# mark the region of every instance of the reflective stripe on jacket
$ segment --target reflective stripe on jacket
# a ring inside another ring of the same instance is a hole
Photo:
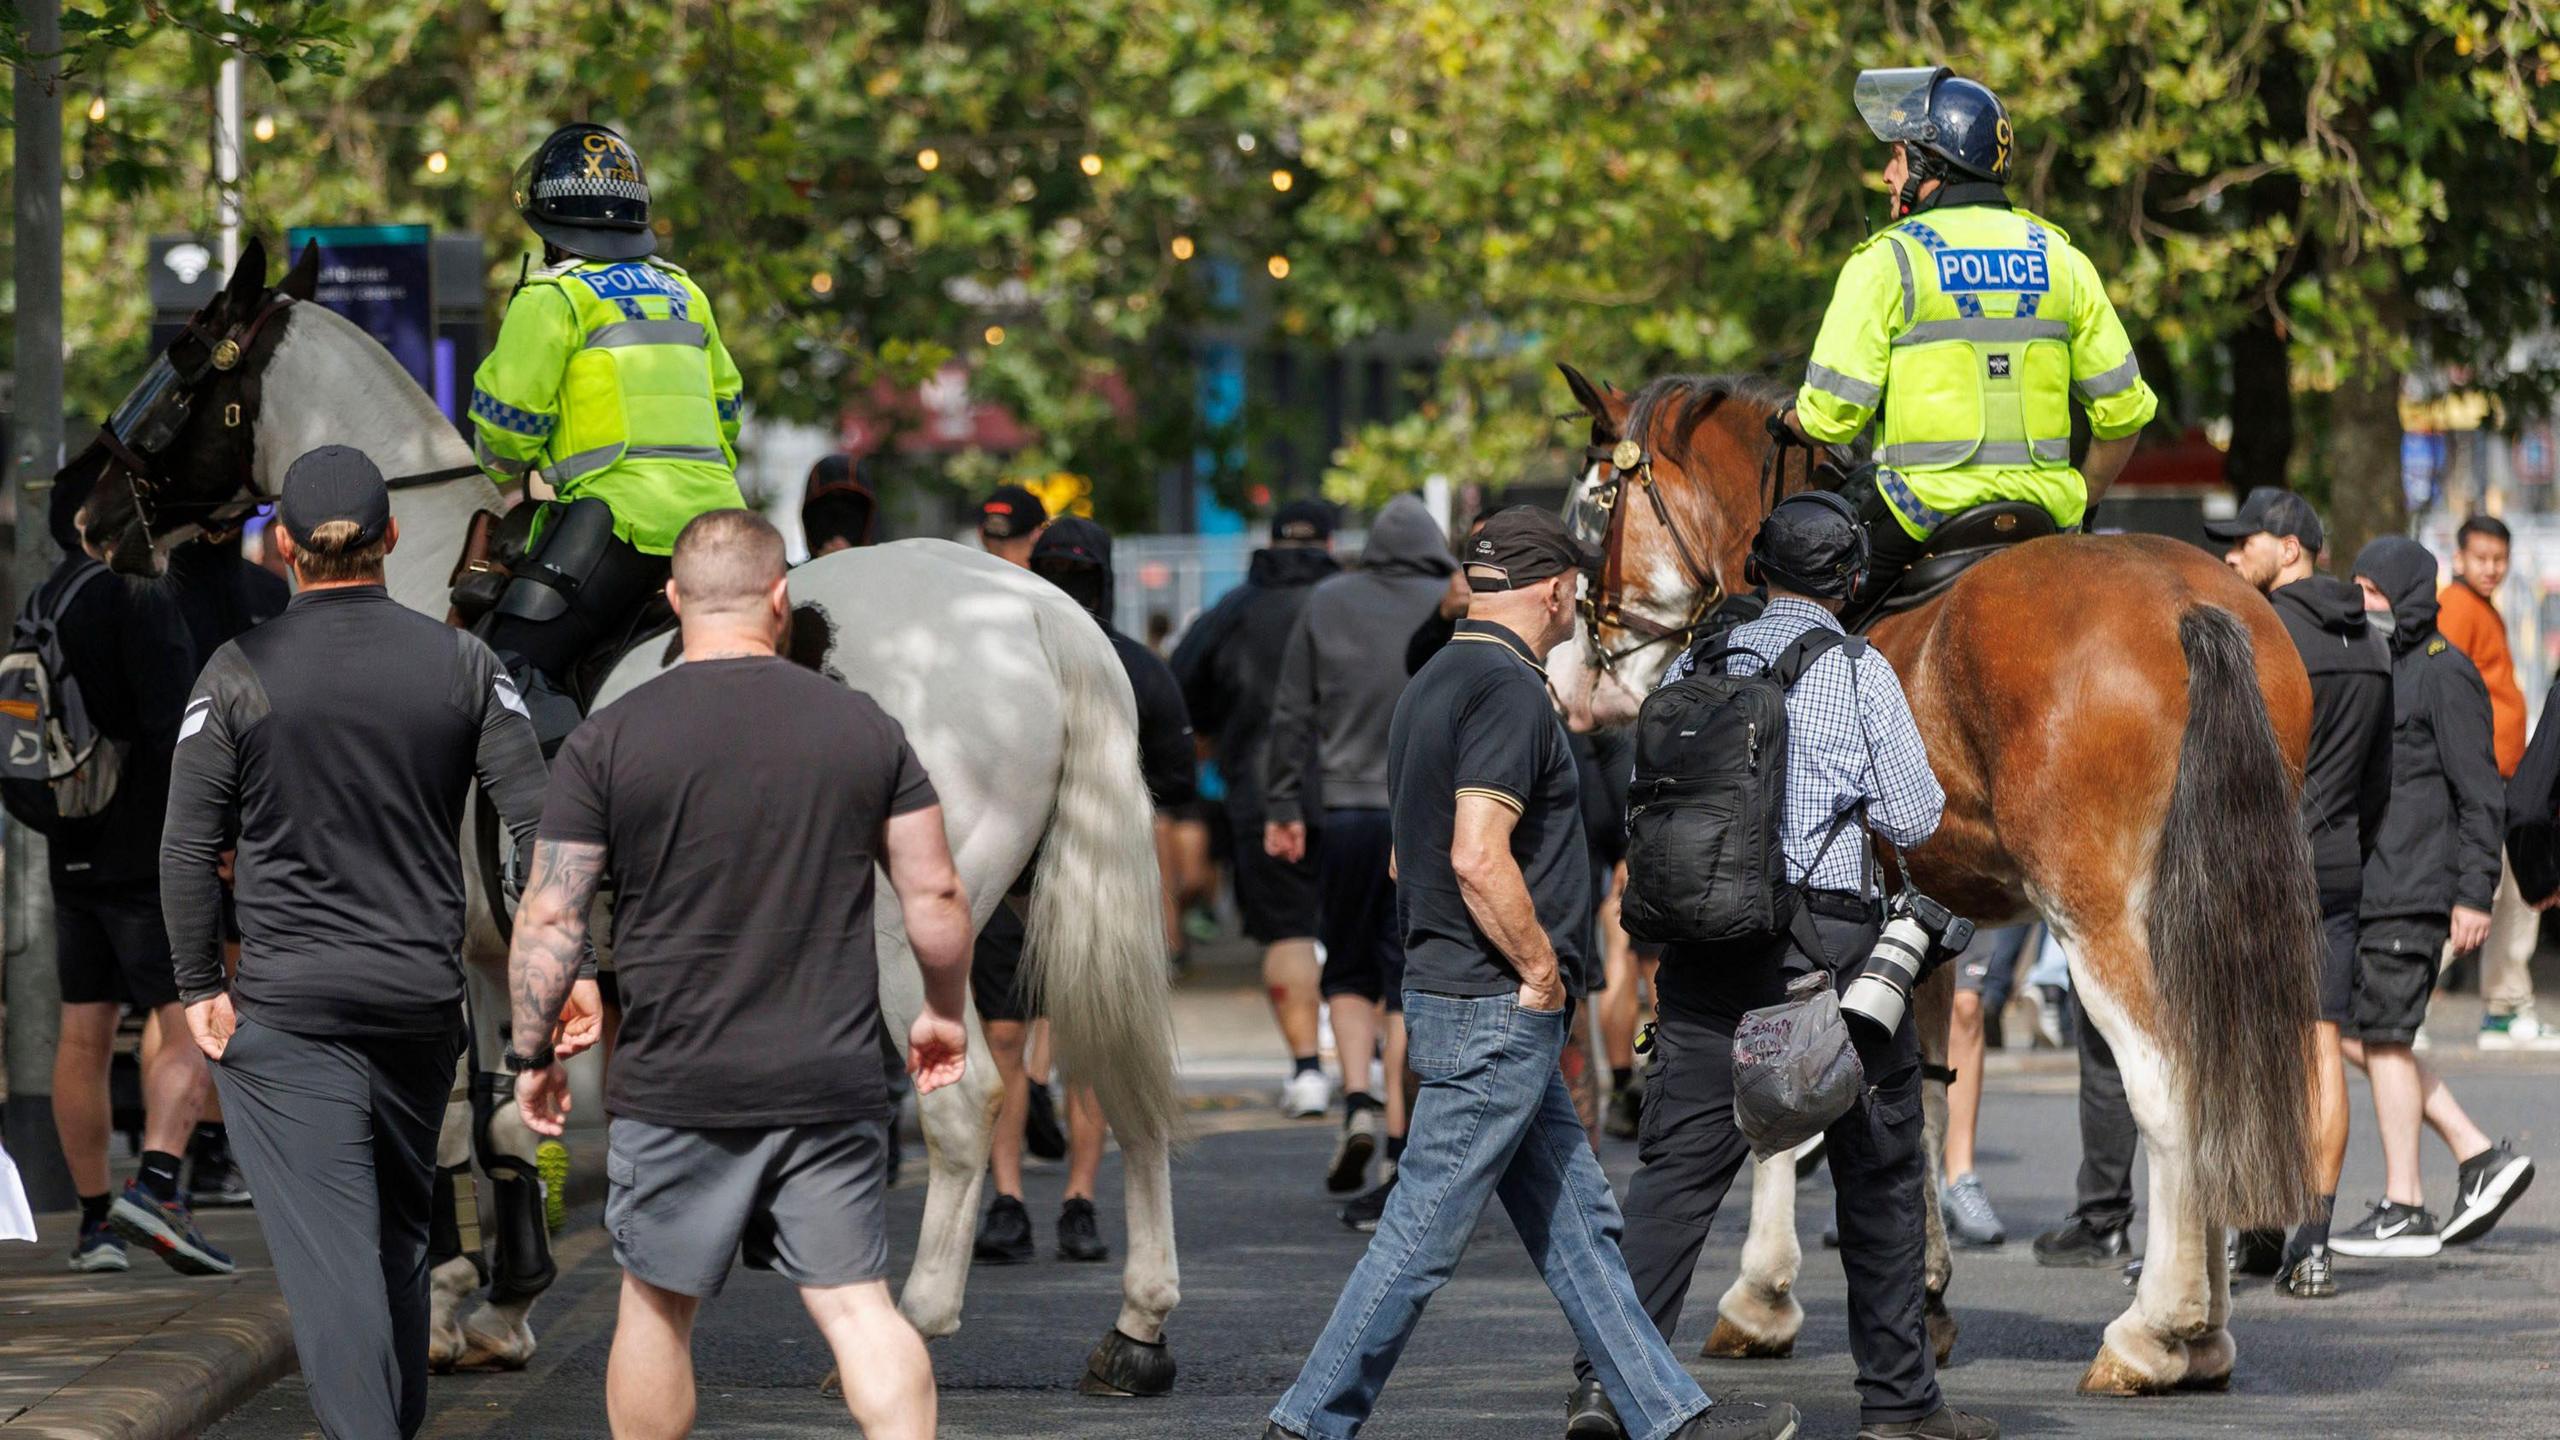
[[[2063,526],[2078,524],[2086,507],[2086,483],[2069,461],[2070,402],[2081,401],[2100,440],[2135,434],[2157,411],[2157,398],[2142,379],[2128,337],[2091,263],[2059,228],[2025,212],[1990,205],[1928,211],[1870,237],[1846,263],[1818,336],[1797,407],[1805,431],[1817,439],[1845,444],[1883,409],[1876,459],[1886,468],[1882,491],[1908,533],[1923,538],[1955,512],[1993,499],[2040,503]]]
[[[594,495],[612,506],[617,536],[648,554],[668,555],[683,524],[704,511],[744,506],[734,476],[742,383],[703,291],[681,270],[659,261],[579,262],[536,273],[508,306],[496,345],[476,373],[470,409],[481,463],[502,480],[538,467],[564,501]]]

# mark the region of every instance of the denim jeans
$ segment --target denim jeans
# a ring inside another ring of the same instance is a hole
[[[1511,994],[1467,999],[1409,990],[1404,995],[1411,1067],[1422,1080],[1406,1150],[1379,1226],[1296,1382],[1270,1414],[1274,1423],[1309,1440],[1349,1440],[1365,1422],[1430,1296],[1450,1278],[1488,1200],[1499,1197],[1634,1440],[1662,1440],[1709,1406],[1706,1395],[1676,1361],[1635,1294],[1617,1245],[1624,1224],[1614,1196],[1591,1150],[1557,1066],[1572,1012],[1524,1012]]]

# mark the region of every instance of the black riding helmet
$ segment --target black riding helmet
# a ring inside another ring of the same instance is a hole
[[[1854,507],[1839,495],[1826,491],[1808,491],[1784,498],[1762,522],[1746,560],[1745,578],[1755,584],[1771,584],[1800,594],[1829,599],[1847,599],[1861,582],[1869,565],[1869,539]]]
[[[1855,104],[1877,139],[1911,147],[1911,178],[1901,199],[1906,212],[1916,203],[1918,186],[1926,180],[1964,177],[2004,186],[2009,175],[2015,134],[2002,102],[1989,89],[1942,66],[1862,71],[1856,81]]]
[[[640,161],[626,141],[609,127],[580,121],[557,128],[516,171],[512,196],[519,211],[535,233],[561,250],[586,259],[612,261],[641,259],[654,253],[657,239],[650,225],[650,194]]]

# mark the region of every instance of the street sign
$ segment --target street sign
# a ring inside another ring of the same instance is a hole
[[[431,234],[425,225],[384,226],[296,227],[288,232],[288,252],[298,258],[306,243],[317,243],[321,255],[315,300],[352,321],[383,345],[422,388],[434,394],[436,379]]]

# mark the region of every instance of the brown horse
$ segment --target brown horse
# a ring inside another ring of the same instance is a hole
[[[2119,1395],[2225,1385],[2233,1363],[2223,1226],[2288,1224],[2309,1208],[2311,1052],[2319,939],[2314,877],[2295,805],[2311,717],[2308,679],[2272,607],[2211,555],[2169,538],[2061,536],[2027,542],[1975,565],[1940,599],[1875,623],[1871,642],[1899,673],[1948,801],[1938,834],[1907,858],[1913,883],[1987,926],[2041,916],[2069,944],[2076,994],[2114,1049],[2151,1159],[2147,1258],[2134,1303],[2110,1325],[2080,1387]],[[1573,501],[1607,551],[1578,655],[1559,650],[1549,669],[1577,729],[1627,722],[1716,596],[1740,587],[1747,543],[1775,497],[1814,484],[1809,459],[1772,460],[1765,424],[1792,396],[1763,380],[1669,376],[1629,397],[1566,368],[1567,379],[1592,420],[1593,463]],[[1760,1175],[1742,1276],[1721,1303],[1714,1353],[1782,1353],[1797,1329],[1791,1169],[1783,1157]],[[1943,1061],[1945,1004],[1921,1008],[1937,1022],[1923,1043]]]

